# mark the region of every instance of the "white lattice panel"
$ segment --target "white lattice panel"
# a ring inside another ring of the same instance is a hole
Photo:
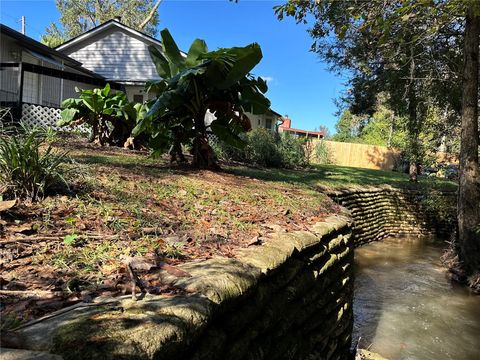
[[[56,124],[60,117],[61,109],[50,107],[38,105],[23,103],[22,106],[22,116],[21,121],[27,125],[31,126],[40,127],[50,127],[56,130],[67,131],[72,129],[68,127],[58,127]],[[76,127],[76,129],[83,133],[87,133],[89,132],[88,128],[84,126]]]
[[[60,114],[61,110],[56,108],[42,106],[38,105],[27,104],[23,103],[22,106],[22,117],[21,121],[27,125],[31,126],[42,127],[51,127],[57,129],[56,123],[60,118]]]

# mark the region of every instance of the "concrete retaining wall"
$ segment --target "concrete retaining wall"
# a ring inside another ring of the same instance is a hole
[[[329,195],[338,203],[349,210],[354,221],[353,228],[354,241],[356,246],[373,241],[378,241],[390,236],[417,236],[434,235],[444,238],[449,237],[455,230],[456,193],[452,191],[436,191],[402,190],[389,187],[373,188],[351,188],[333,191]]]
[[[175,277],[162,271],[158,274],[164,280],[186,290],[187,295],[169,297],[148,295],[143,300],[135,301],[126,298],[104,299],[91,304],[80,304],[18,329],[8,337],[22,348],[59,354],[65,359],[300,359],[312,356],[316,359],[346,359],[350,347],[353,318],[352,314],[353,280],[352,276],[353,246],[349,218],[335,216],[315,225],[308,231],[276,234],[260,246],[253,246],[239,251],[234,259],[218,258],[181,265],[180,269],[188,273],[189,277]]]

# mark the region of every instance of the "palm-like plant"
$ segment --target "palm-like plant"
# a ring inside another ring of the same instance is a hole
[[[136,123],[137,113],[133,104],[128,101],[125,93],[121,92],[112,93],[108,83],[103,89],[84,90],[76,88],[76,91],[80,93],[79,98],[66,99],[62,104],[61,118],[57,123],[58,126],[63,126],[70,125],[77,126],[82,124],[86,124],[92,128],[92,141],[95,141],[102,145],[108,144],[111,145],[122,146],[130,135],[132,130]]]
[[[206,43],[198,38],[193,42],[187,54],[181,53],[169,32],[166,28],[161,32],[163,53],[151,46],[149,51],[158,73],[162,80],[149,83],[147,89],[158,94],[149,111],[150,116],[140,120],[133,132],[134,136],[146,130],[151,134],[151,146],[158,149],[165,145],[168,139],[167,132],[174,135],[174,153],[181,155],[180,144],[192,140],[193,158],[193,165],[202,168],[213,168],[217,167],[211,147],[209,146],[207,134],[211,132],[224,141],[238,147],[242,147],[243,143],[238,134],[250,128],[250,123],[244,112],[259,114],[265,113],[270,108],[270,101],[263,95],[267,90],[266,82],[260,78],[255,78],[249,73],[262,58],[262,53],[259,45],[255,43],[245,47],[223,48],[209,53]],[[204,124],[207,111],[213,113],[215,118],[209,125]]]

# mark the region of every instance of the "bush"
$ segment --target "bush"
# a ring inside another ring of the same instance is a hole
[[[304,148],[305,139],[295,137],[288,133],[281,133],[278,143],[278,147],[282,162],[283,167],[290,168],[301,166],[305,166],[307,163]]]
[[[227,161],[238,161],[268,167],[284,167],[289,168],[303,166],[307,163],[303,146],[303,140],[294,137],[289,134],[273,134],[266,129],[260,128],[256,128],[243,135],[242,138],[247,145],[242,149],[238,149],[221,141],[212,142],[212,147],[216,155],[220,160]]]
[[[316,162],[319,164],[330,164],[332,161],[330,150],[323,140],[321,140],[316,144],[315,149],[315,154]]]
[[[34,201],[43,196],[50,189],[59,183],[68,186],[63,176],[62,164],[68,160],[67,155],[54,150],[48,141],[49,133],[39,128],[25,129],[20,133],[4,133],[0,135],[0,193],[9,198],[27,198]]]
[[[271,132],[266,129],[260,128],[256,128],[247,133],[246,139],[247,145],[245,148],[245,161],[253,163],[263,166],[272,167],[282,167],[282,159],[279,150],[277,146],[275,137]]]

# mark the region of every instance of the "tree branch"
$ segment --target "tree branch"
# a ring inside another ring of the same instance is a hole
[[[150,12],[147,17],[141,24],[139,27],[139,29],[143,29],[152,19],[160,4],[162,0],[157,0],[157,1]]]

